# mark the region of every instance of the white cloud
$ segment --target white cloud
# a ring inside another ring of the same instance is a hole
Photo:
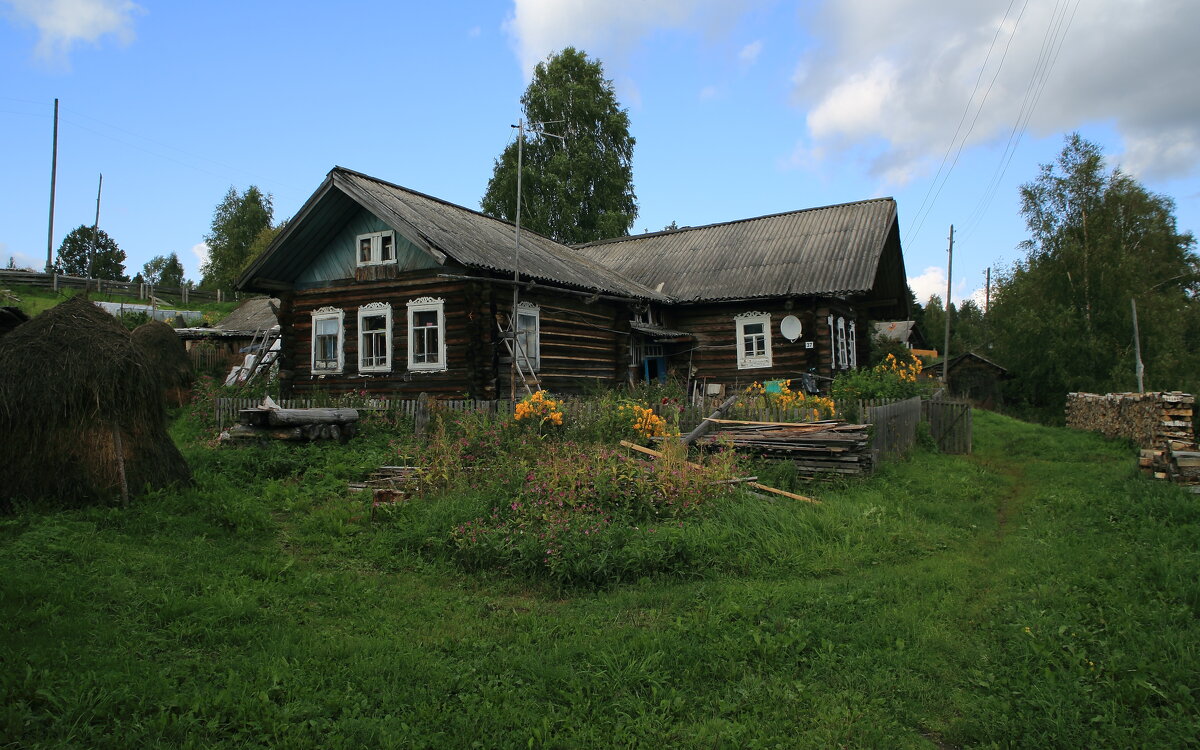
[[[702,101],[708,101],[714,99],[718,96],[719,92],[718,87],[711,85],[702,88],[699,93],[698,98]]]
[[[944,268],[935,266],[927,266],[920,275],[908,278],[908,283],[918,301],[922,306],[926,305],[931,296],[935,295],[943,302],[946,294],[946,277]],[[985,307],[986,291],[983,287],[973,288],[970,279],[956,279],[953,288],[953,303],[959,306],[964,300],[972,299],[981,309]]]
[[[740,61],[746,66],[753,65],[757,60],[763,49],[763,42],[759,39],[747,45],[741,49],[738,56]]]
[[[202,274],[201,271],[202,266],[208,262],[209,256],[209,246],[203,241],[192,246],[191,250],[197,261],[188,269],[189,277],[199,280]]]
[[[477,38],[481,36],[482,32],[482,28],[477,25],[470,27],[467,33],[469,38]]]
[[[80,42],[96,44],[105,36],[114,36],[120,44],[129,44],[134,39],[133,16],[143,9],[129,0],[3,0],[10,7],[10,15],[23,22],[31,24],[39,31],[39,38],[35,48],[35,55],[43,60],[65,63],[72,47]]]
[[[919,275],[908,279],[909,286],[913,291],[918,302],[923,306],[927,303],[931,296],[936,295],[940,298],[944,298],[946,290],[946,279],[944,269],[937,267],[928,267]]]
[[[1191,48],[1193,30],[1200,27],[1200,4],[1190,0],[1091,0],[1083,4],[1029,3],[1017,24],[1019,5],[1000,0],[839,0],[825,4],[809,30],[823,43],[799,63],[794,80],[795,101],[807,110],[809,147],[862,151],[875,159],[869,171],[896,184],[935,167],[949,145],[978,80],[979,86],[959,138],[970,145],[1007,140],[1023,104],[1038,98],[1028,125],[1032,134],[1043,136],[1098,123],[1113,123],[1127,148],[1120,161],[1127,170],[1146,177],[1183,176],[1200,167],[1200,81],[1195,63],[1180,52]],[[1039,55],[1049,36],[1066,30],[1040,93],[1031,84],[1040,71]],[[988,58],[988,50],[1007,8],[1013,8]],[[1054,15],[1065,8],[1069,17]]]
[[[44,270],[45,262],[44,258],[39,259],[19,251],[10,251],[9,247],[7,243],[0,242],[0,268],[8,268],[11,259],[12,264],[18,269],[40,271]]]
[[[729,21],[747,10],[743,4],[732,4],[717,0],[641,0],[637,2],[612,2],[608,0],[514,0],[513,14],[504,22],[504,29],[512,39],[524,74],[529,77],[538,62],[567,46],[574,46],[585,51],[591,56],[620,56],[646,36],[659,29],[684,28],[717,31],[732,27]]]

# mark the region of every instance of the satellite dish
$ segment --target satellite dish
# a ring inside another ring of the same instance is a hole
[[[788,340],[794,342],[802,335],[802,325],[799,319],[793,315],[787,315],[780,323],[780,333]]]

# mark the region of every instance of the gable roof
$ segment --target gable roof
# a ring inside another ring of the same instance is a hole
[[[778,296],[863,294],[875,289],[881,263],[898,268],[899,284],[892,280],[886,296],[907,299],[900,250],[895,201],[888,197],[696,227],[632,236],[578,245],[576,250],[646,286],[681,301],[739,299]]]
[[[237,284],[239,288],[266,291],[287,288],[343,228],[350,218],[364,208],[414,243],[440,265],[452,261],[465,267],[511,274],[514,268],[514,224],[341,167],[334,167],[318,189],[261,256],[244,271]],[[519,265],[522,277],[631,298],[665,300],[661,294],[619,274],[593,258],[543,236],[522,229]]]

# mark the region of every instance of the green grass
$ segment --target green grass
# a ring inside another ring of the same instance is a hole
[[[27,509],[0,520],[0,665],[0,744],[16,747],[845,747],[1181,747],[1200,738],[1200,583],[1200,503],[1177,488],[1139,478],[1128,445],[977,412],[975,455],[966,457],[921,453],[865,481],[811,488],[821,506],[748,497],[727,501],[685,529],[700,561],[688,576],[655,577],[601,589],[563,588],[497,572],[468,573],[455,564],[445,542],[450,527],[485,512],[497,501],[484,488],[408,503],[376,521],[344,486],[369,466],[393,460],[388,434],[364,435],[355,445],[208,449],[186,419],[175,430],[197,475],[196,487],[140,499],[131,508]]]
[[[52,289],[19,285],[11,285],[4,288],[21,300],[14,305],[32,318],[71,297],[83,293],[83,289],[63,288],[56,292]],[[165,302],[180,309],[195,310],[211,314],[215,321],[231,312],[239,303],[235,301],[219,303],[205,300],[190,299],[185,306],[179,296],[157,293],[156,295]],[[88,297],[94,301],[121,302],[128,304],[147,304],[146,300],[139,299],[136,295],[107,292],[99,294],[92,290]],[[4,299],[3,304],[8,305],[15,304],[10,299]]]

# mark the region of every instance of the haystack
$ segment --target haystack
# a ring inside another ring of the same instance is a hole
[[[71,503],[119,497],[191,478],[189,469],[167,433],[164,408],[157,381],[144,355],[120,323],[80,296],[52,308],[0,338],[0,476],[0,507],[20,498],[55,498]]]
[[[187,404],[189,391],[193,380],[193,371],[190,359],[182,341],[171,326],[159,321],[151,321],[136,327],[132,333],[132,339],[135,345],[139,347],[146,358],[152,372],[159,382],[160,391],[168,405],[181,406]]]
[[[0,336],[4,335],[18,326],[29,320],[28,316],[18,308],[9,306],[0,307]]]

